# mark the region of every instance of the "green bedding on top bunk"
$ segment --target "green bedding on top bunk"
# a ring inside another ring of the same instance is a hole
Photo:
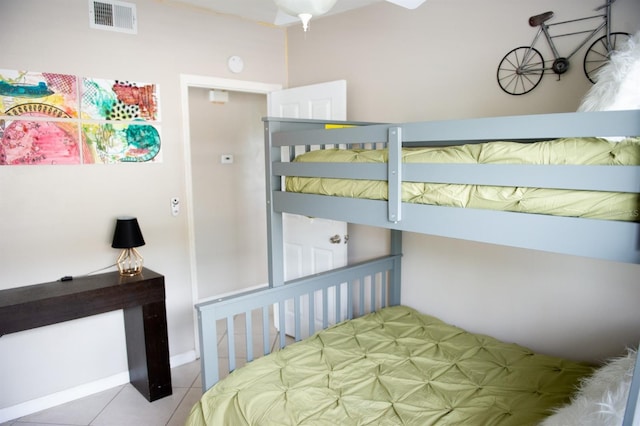
[[[518,345],[505,343],[483,335],[473,334],[407,307],[397,306],[384,309],[354,320],[343,322],[282,350],[251,362],[211,388],[192,409],[187,425],[325,425],[329,426],[366,425],[504,425],[523,426],[536,424],[551,413],[551,409],[567,402],[581,378],[591,373],[593,369],[586,365],[532,352]]]
[[[402,201],[423,204],[534,213],[567,216],[629,221],[639,221],[639,194],[512,187],[404,182],[402,188]],[[527,144],[508,142],[496,142],[445,147],[403,148],[403,162],[412,163],[544,164],[561,165],[569,164],[592,165],[640,165],[640,138],[631,138],[618,144],[595,138],[568,138]],[[293,177],[286,177],[286,191],[379,200],[387,200],[387,183],[383,181]],[[345,150],[332,149],[307,152],[297,157],[296,162],[369,162],[382,163],[387,161],[387,150]]]

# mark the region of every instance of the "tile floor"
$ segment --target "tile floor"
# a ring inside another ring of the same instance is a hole
[[[52,408],[1,424],[0,426],[92,426],[108,425],[113,426],[183,426],[193,405],[197,402],[201,395],[200,362],[196,361],[171,369],[173,395],[150,403],[130,384],[123,385]],[[236,341],[236,364],[238,368],[245,364],[244,355],[247,352],[237,345],[244,340],[244,316],[238,316],[234,322]],[[226,375],[222,369],[228,366],[226,336],[226,325],[219,321],[218,326],[221,378]],[[253,342],[255,357],[259,357],[262,346],[262,321],[258,312],[254,312],[254,331]],[[277,347],[278,331],[270,325],[269,339],[273,348]],[[294,340],[287,336],[287,345]]]
[[[183,426],[191,408],[197,401],[201,394],[200,367],[199,360],[171,369],[173,391],[172,395],[150,403],[130,384],[120,386],[2,424],[2,426],[14,425],[20,426],[114,425],[121,426],[141,426],[178,425]]]

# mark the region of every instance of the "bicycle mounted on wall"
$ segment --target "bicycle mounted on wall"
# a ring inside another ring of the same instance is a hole
[[[609,61],[609,54],[629,40],[630,35],[623,32],[611,32],[611,5],[617,0],[606,0],[605,4],[595,9],[597,11],[604,9],[603,13],[587,17],[547,24],[554,15],[552,10],[529,18],[529,25],[538,29],[530,46],[524,46],[515,48],[505,55],[499,64],[497,74],[498,83],[504,92],[513,95],[520,95],[530,92],[540,83],[545,71],[551,70],[558,75],[558,79],[569,69],[570,59],[588,42],[604,29],[605,34],[593,42],[586,52],[583,63],[583,67],[586,77],[594,84],[597,72]],[[550,36],[549,28],[556,26],[583,21],[598,19],[603,17],[603,21],[597,27],[582,31],[571,32]],[[556,38],[581,34],[586,34],[570,54],[564,56],[560,55],[554,41]],[[547,67],[541,53],[534,47],[542,35],[546,39],[554,58],[553,62]]]

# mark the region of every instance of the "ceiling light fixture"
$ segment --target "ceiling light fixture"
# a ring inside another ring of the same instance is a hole
[[[274,0],[279,9],[286,14],[297,17],[302,21],[304,31],[306,32],[309,26],[309,22],[312,17],[322,15],[328,12],[335,4],[337,0]]]

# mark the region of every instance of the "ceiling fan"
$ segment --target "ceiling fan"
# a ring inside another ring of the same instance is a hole
[[[337,0],[274,0],[279,9],[275,24],[280,25],[293,22],[299,18],[302,23],[305,33],[308,29],[310,19],[314,16],[320,16],[330,11],[335,4]],[[408,9],[415,9],[427,0],[384,0],[386,1]]]

